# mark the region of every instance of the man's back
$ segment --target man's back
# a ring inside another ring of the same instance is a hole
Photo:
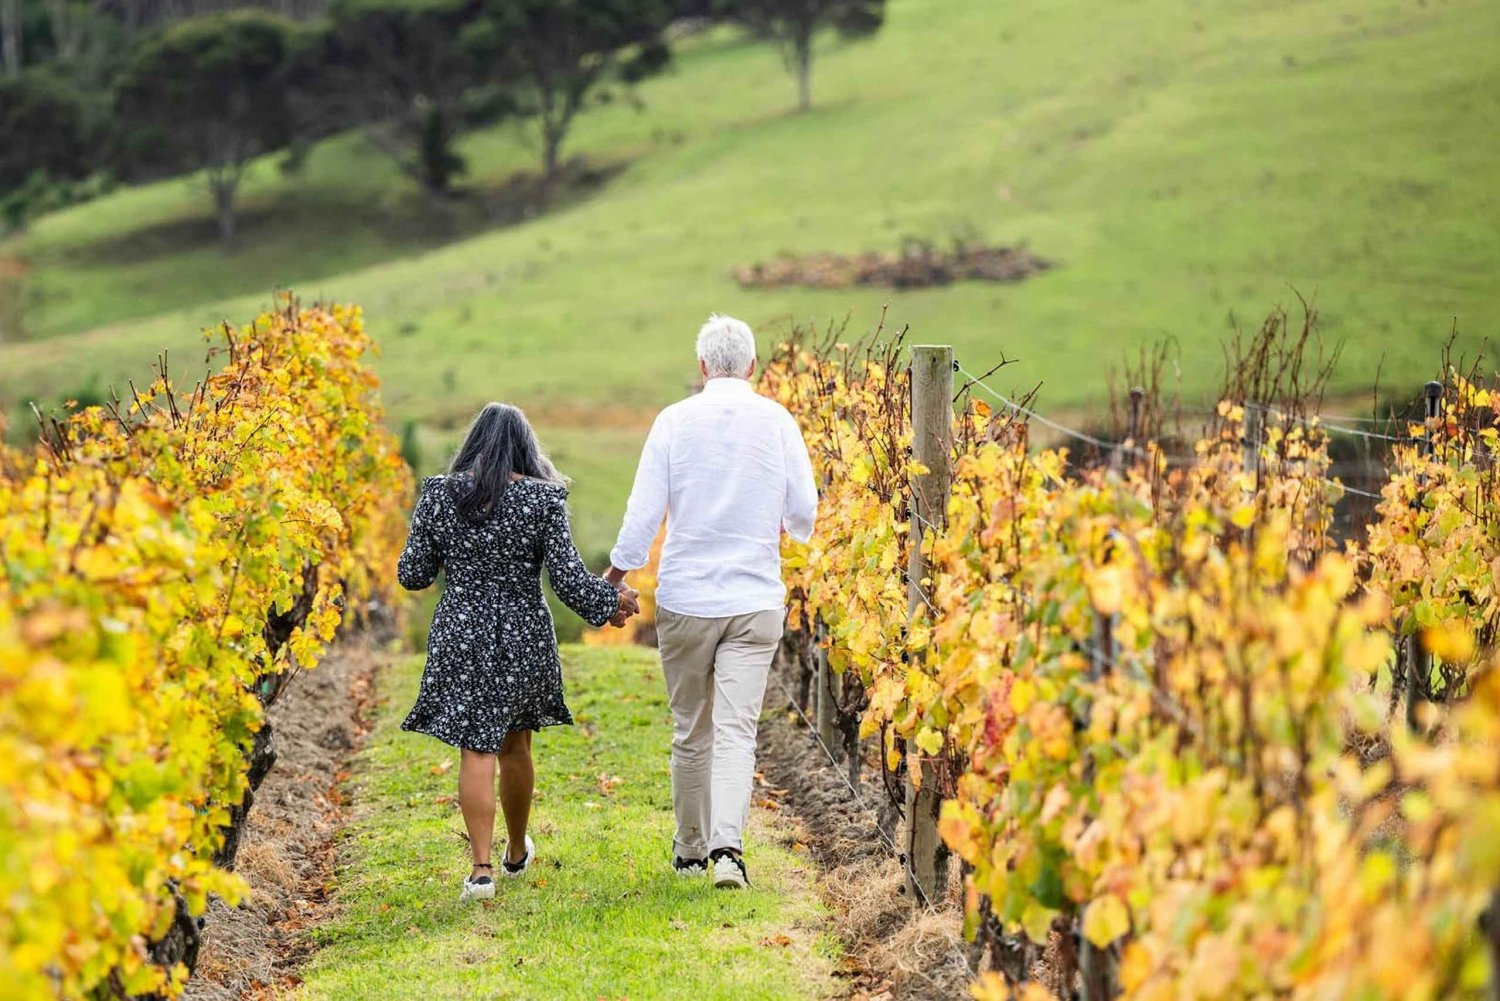
[[[660,607],[685,615],[720,617],[783,607],[786,594],[780,578],[780,535],[783,530],[804,541],[811,533],[816,504],[816,491],[805,447],[795,421],[778,403],[756,394],[746,379],[715,377],[707,382],[702,393],[665,409],[657,418],[645,447],[621,534],[611,561],[625,570],[643,564],[663,512],[667,514],[668,532],[660,568],[657,602]]]

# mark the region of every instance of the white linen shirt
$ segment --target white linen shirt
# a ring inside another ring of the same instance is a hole
[[[643,567],[664,514],[668,525],[658,576],[657,607],[679,614],[713,619],[785,607],[786,593],[781,577],[780,538],[782,530],[803,543],[812,535],[818,497],[806,446],[794,418],[778,403],[756,393],[747,380],[732,378],[709,379],[701,393],[666,408],[658,416],[647,438],[611,562],[620,571]]]

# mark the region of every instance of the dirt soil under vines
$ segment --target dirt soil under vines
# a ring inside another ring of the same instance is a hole
[[[956,866],[950,875],[948,897],[935,907],[919,910],[903,892],[902,865],[877,831],[882,805],[888,801],[877,766],[872,760],[862,768],[858,802],[844,779],[845,767],[834,768],[785,695],[796,687],[779,666],[766,696],[767,712],[759,731],[760,784],[756,792],[757,804],[795,816],[820,871],[819,882],[847,958],[842,973],[848,988],[842,996],[853,1001],[905,1001],[966,998],[972,977],[968,964],[968,945],[962,937],[962,910]],[[892,840],[901,845],[899,829]]]
[[[227,1001],[245,998],[268,998],[297,984],[296,970],[313,948],[304,931],[327,920],[331,913],[335,834],[346,822],[348,803],[344,789],[349,763],[369,733],[374,694],[374,675],[387,656],[363,639],[341,641],[316,669],[297,677],[268,714],[273,726],[278,759],[256,794],[234,868],[251,886],[251,896],[235,909],[216,899],[209,906],[198,965],[184,996],[189,1001]]]

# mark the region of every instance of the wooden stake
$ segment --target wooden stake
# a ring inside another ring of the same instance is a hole
[[[921,545],[925,524],[944,525],[951,486],[951,459],[953,432],[953,352],[950,346],[918,345],[913,348],[911,362],[913,458],[929,471],[911,479],[911,544],[908,568],[908,604],[910,618],[929,612],[923,582],[927,567]],[[909,743],[908,776],[905,799],[906,826],[907,890],[920,903],[936,903],[946,896],[949,853],[939,837],[937,823],[941,801],[936,768],[928,761],[917,757],[919,750]],[[920,777],[920,789],[914,780]]]

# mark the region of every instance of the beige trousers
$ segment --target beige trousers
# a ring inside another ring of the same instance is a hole
[[[742,849],[743,830],[748,817],[755,764],[757,728],[770,666],[783,630],[785,611],[780,609],[719,618],[702,618],[658,610],[658,642],[674,723],[671,764],[674,809],[676,819],[675,854],[687,859],[700,859],[720,848]]]

